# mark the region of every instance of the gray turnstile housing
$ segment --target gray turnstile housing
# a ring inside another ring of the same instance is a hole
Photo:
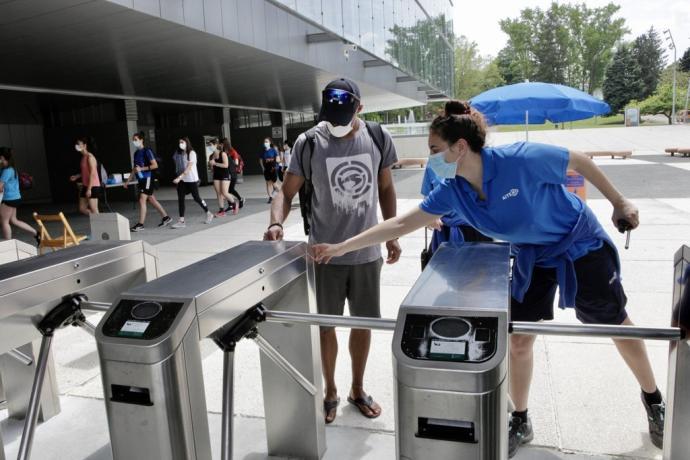
[[[401,305],[393,341],[394,374],[397,382],[395,399],[396,405],[397,458],[409,460],[433,459],[438,460],[499,460],[507,458],[507,407],[508,333],[510,294],[509,289],[510,253],[508,244],[472,243],[457,247],[442,244]]]
[[[665,421],[663,459],[668,460],[684,459],[690,456],[690,396],[690,247],[684,246],[677,251],[674,260],[673,309],[671,325],[679,327],[685,332],[687,339],[670,343],[668,382],[667,407]]]
[[[115,460],[139,458],[151,460],[211,460],[211,451],[199,341],[238,317],[260,302],[269,308],[308,313],[314,309],[313,293],[307,275],[306,245],[302,243],[278,242],[248,242],[193,264],[124,293],[98,326],[97,335],[113,456]],[[261,324],[261,335],[319,389],[313,396],[296,384],[262,353],[261,366],[269,454],[314,459],[320,458],[325,450],[325,433],[323,421],[320,376],[318,330],[307,325]],[[241,368],[234,372],[241,376]]]
[[[109,241],[105,242],[90,242],[47,254],[0,265],[0,355],[16,348],[22,351],[32,351],[42,337],[36,326],[46,314],[61,302],[63,296],[77,292],[86,294],[93,301],[112,302],[122,291],[155,278],[158,274],[156,251],[142,241]],[[8,408],[11,416],[22,419],[27,410],[34,371],[33,365],[20,370],[14,369],[11,359],[4,356],[0,359],[3,376],[7,377],[6,370],[13,372],[13,379],[5,378],[5,390],[14,396],[8,399]],[[41,396],[41,418],[46,419],[60,412],[55,373],[51,360],[48,366]]]

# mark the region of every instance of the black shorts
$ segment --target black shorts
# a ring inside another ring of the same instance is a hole
[[[98,186],[96,186],[91,188],[91,199],[97,199],[101,198],[102,194],[102,187]],[[86,192],[87,188],[85,187],[81,187],[80,194],[79,193],[80,198],[87,198],[86,196]]]
[[[213,173],[213,180],[216,181],[216,180],[221,181],[230,181],[230,175],[228,169],[220,170],[214,168]]]
[[[269,168],[271,167],[266,167],[264,170],[264,177],[265,181],[270,182],[276,182],[277,180],[277,171],[275,167]]]
[[[15,208],[16,208],[20,207],[22,199],[16,199],[14,200],[3,200],[2,203],[10,207]]]
[[[625,307],[627,300],[617,269],[615,250],[605,243],[603,247],[587,254],[574,262],[578,286],[575,307],[576,316],[582,323],[619,325],[628,317]],[[557,288],[556,269],[550,268],[535,267],[530,285],[522,302],[511,299],[511,320],[516,321],[531,321],[552,320],[554,316],[554,302]]]
[[[146,177],[138,180],[138,189],[140,194],[144,194],[150,196],[154,195],[154,181],[153,177]]]

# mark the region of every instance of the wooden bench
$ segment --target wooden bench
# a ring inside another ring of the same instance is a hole
[[[632,151],[589,151],[584,153],[591,158],[596,157],[601,157],[605,156],[606,157],[610,156],[612,160],[616,157],[620,157],[623,159],[630,158],[632,155]]]
[[[87,238],[85,235],[76,235],[62,212],[52,215],[40,215],[34,212],[33,216],[39,228],[40,235],[39,254],[43,254],[44,248],[50,248],[54,251],[57,249],[62,249],[73,246],[79,245],[79,243]],[[63,229],[63,233],[61,237],[52,238],[45,225],[45,222],[58,222],[62,224]]]
[[[418,166],[422,168],[426,168],[427,158],[403,158],[396,163],[392,165],[392,169],[400,169],[406,166]]]
[[[671,156],[675,156],[676,152],[684,157],[686,157],[690,156],[690,148],[668,148],[664,150],[666,153],[670,153]]]

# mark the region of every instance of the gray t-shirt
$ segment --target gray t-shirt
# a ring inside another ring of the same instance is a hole
[[[384,141],[383,152],[379,152],[363,121],[357,119],[359,129],[353,138],[337,138],[331,135],[323,122],[316,127],[315,148],[311,158],[311,179],[314,190],[313,197],[310,239],[310,243],[339,243],[372,227],[378,223],[377,215],[378,199],[378,168],[385,169],[397,162],[397,155],[390,135],[384,129]],[[334,258],[330,263],[340,265],[357,265],[372,262],[381,257],[380,246],[375,246],[350,253],[338,258]],[[310,149],[305,133],[298,137],[293,147],[288,172],[304,177],[305,173],[302,164],[303,157],[308,161]]]

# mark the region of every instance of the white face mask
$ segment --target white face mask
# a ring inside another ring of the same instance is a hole
[[[264,144],[263,144],[265,148],[265,149],[269,149],[271,145],[269,142],[264,142]]]
[[[143,144],[142,145],[142,141],[139,140],[135,140],[134,139],[133,144],[136,148],[141,148]]]
[[[179,145],[179,149],[182,150],[186,150],[186,143],[184,142],[180,142]]]
[[[82,152],[83,149],[82,146],[78,145],[75,145],[75,150],[78,152]]]
[[[347,125],[341,126],[333,126],[331,122],[326,121],[326,126],[332,136],[339,138],[343,137],[350,133],[353,129],[353,123],[354,117]]]

